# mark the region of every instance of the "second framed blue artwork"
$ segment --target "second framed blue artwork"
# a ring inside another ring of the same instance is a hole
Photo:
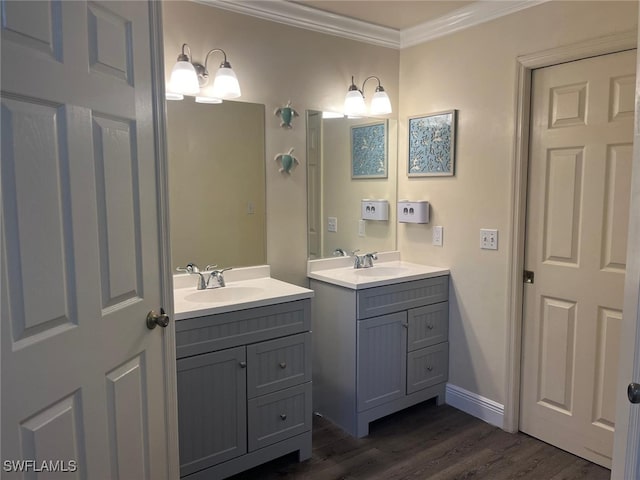
[[[351,149],[352,179],[381,178],[387,178],[387,166],[386,121],[383,121],[370,124],[351,126]]]
[[[430,176],[453,176],[455,163],[455,140],[456,110],[442,112],[409,118],[409,148],[408,169],[407,173],[409,177]]]

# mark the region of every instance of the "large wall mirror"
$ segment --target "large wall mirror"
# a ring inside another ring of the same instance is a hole
[[[220,268],[266,264],[265,121],[265,106],[258,104],[226,101],[220,104],[199,104],[187,97],[184,101],[167,101],[167,131],[170,201],[171,256],[173,268],[192,262],[203,268],[208,264],[217,264]]]
[[[307,115],[308,250],[310,259],[331,257],[337,255],[338,249],[348,253],[358,249],[362,252],[387,251],[396,249],[397,132],[397,121],[392,119],[359,118],[355,119],[331,116],[319,111],[308,110]],[[367,160],[366,156],[360,159],[358,149],[371,149],[369,134],[374,135],[379,149],[379,133],[383,131],[386,160],[386,171],[382,172],[376,167],[363,171],[354,170],[353,161]],[[389,201],[389,220],[361,220],[361,203],[363,199],[375,200],[382,199]],[[329,225],[329,218],[336,220],[335,228]]]

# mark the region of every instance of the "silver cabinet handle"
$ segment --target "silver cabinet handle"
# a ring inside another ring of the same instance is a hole
[[[284,414],[280,414],[281,421],[282,419],[283,421],[286,420],[287,416],[287,415],[283,413]]]
[[[240,361],[239,364],[240,368],[246,368],[247,366],[247,362],[245,361]]]
[[[429,330],[433,330],[434,326],[431,324],[427,324],[427,329]]]
[[[280,361],[279,366],[281,369],[285,369],[287,367],[286,362],[281,362]]]
[[[408,324],[407,322],[403,322],[402,325],[404,328],[408,328]]]
[[[433,367],[431,366],[427,366],[427,371],[431,372],[432,370],[433,372]]]

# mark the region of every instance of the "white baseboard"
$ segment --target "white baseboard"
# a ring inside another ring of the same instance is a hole
[[[504,406],[494,401],[472,392],[466,390],[462,388],[448,383],[446,386],[446,403],[456,408],[480,419],[492,425],[503,428],[504,420]]]

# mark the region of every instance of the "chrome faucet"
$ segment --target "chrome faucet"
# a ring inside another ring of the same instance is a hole
[[[373,260],[377,260],[377,252],[373,252],[362,255],[355,254],[360,250],[355,250],[351,253],[354,257],[354,269],[369,268],[373,267]]]
[[[197,265],[193,263],[189,263],[184,267],[177,267],[176,270],[181,272],[185,272],[194,275],[198,275],[197,290],[212,289],[226,286],[224,281],[223,272],[231,269],[231,267],[219,270],[214,270],[218,265],[207,265],[205,268],[205,272],[209,274],[205,280],[205,275],[200,271]]]
[[[216,270],[217,265],[208,265],[205,270],[210,271],[209,278],[205,287],[211,289],[215,288],[224,287],[226,286],[223,274],[224,272],[232,269],[232,267],[225,268],[220,270]]]
[[[373,260],[377,260],[378,259],[377,254],[377,252],[372,252],[364,255],[364,268],[369,268],[373,267]]]
[[[198,279],[197,290],[203,290],[207,288],[208,281],[205,281],[205,277],[200,271],[197,265],[193,263],[189,263],[184,267],[177,267],[175,270],[188,273],[194,275],[198,275],[199,277]]]

